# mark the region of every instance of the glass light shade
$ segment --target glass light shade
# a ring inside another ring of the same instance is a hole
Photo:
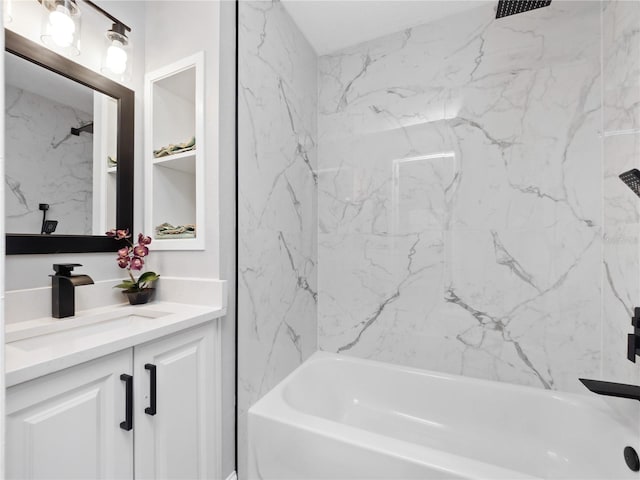
[[[75,56],[80,54],[80,12],[74,0],[43,0],[42,3],[44,10],[42,22],[41,39],[44,44],[53,49],[69,55]]]
[[[116,24],[111,30],[107,31],[105,49],[103,56],[101,72],[106,75],[117,80],[127,80],[131,78],[132,46],[122,27],[117,28]]]
[[[122,75],[126,71],[128,56],[124,48],[124,45],[116,40],[114,40],[107,50],[105,61],[105,66],[115,74]]]

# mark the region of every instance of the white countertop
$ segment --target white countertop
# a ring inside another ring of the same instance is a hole
[[[202,324],[225,315],[225,308],[221,307],[165,302],[160,301],[136,306],[123,304],[80,311],[73,317],[58,319],[48,317],[6,325],[5,365],[6,369],[5,383],[8,387],[134,346]]]

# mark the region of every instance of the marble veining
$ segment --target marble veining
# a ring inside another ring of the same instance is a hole
[[[246,445],[246,410],[315,351],[317,346],[317,256],[316,252],[317,140],[316,110],[317,56],[279,2],[242,1],[239,7],[240,40],[239,45],[239,175],[240,181],[238,213],[239,219],[239,276],[238,339],[239,361],[238,371],[239,445]],[[246,448],[241,448],[239,466],[241,477],[245,466]]]
[[[598,2],[556,2],[547,8],[499,20],[493,19],[493,9],[486,5],[432,24],[418,26],[319,58],[318,223],[319,344],[321,349],[431,369],[555,389],[580,391],[577,376],[599,375],[604,365],[601,328],[605,278],[602,253],[606,247],[602,144],[603,89],[601,45],[607,12]],[[616,5],[609,13],[619,15],[624,6]],[[624,196],[623,205],[634,201]]]
[[[637,367],[626,360],[626,333],[630,332],[629,316],[640,297],[640,202],[616,176],[637,165],[640,154],[640,1],[555,1],[548,7],[495,21],[493,7],[488,5],[318,57],[278,2],[240,2],[240,168],[239,375],[240,445],[246,445],[246,410],[317,348],[346,355],[548,389],[585,392],[577,377],[598,377],[628,383],[639,382]],[[240,470],[245,466],[245,450],[241,448]]]
[[[48,218],[59,222],[55,233],[78,234],[92,234],[93,166],[93,136],[84,133],[79,136],[71,136],[70,129],[90,122],[93,117],[92,112],[83,112],[11,85],[6,85],[5,132],[6,164],[5,185],[6,231],[14,233],[40,233],[42,213],[37,206],[41,203],[50,204]]]
[[[602,353],[603,359],[602,377],[635,384],[640,383],[640,375],[636,365],[628,362],[621,353],[626,349],[626,336],[631,330],[629,319],[640,298],[640,279],[638,273],[640,261],[640,201],[618,178],[619,173],[638,167],[640,152],[640,2],[608,1],[602,3],[603,99],[603,170],[604,174],[603,191],[604,224],[603,241],[603,266]]]

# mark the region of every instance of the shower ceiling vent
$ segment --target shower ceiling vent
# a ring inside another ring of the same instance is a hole
[[[552,0],[499,0],[496,15],[496,19],[544,7],[549,6]]]

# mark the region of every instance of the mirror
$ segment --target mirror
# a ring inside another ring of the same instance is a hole
[[[5,29],[5,207],[8,254],[116,251],[119,244],[103,234],[110,228],[131,228],[133,217],[133,92],[116,83],[10,31]]]
[[[5,51],[5,230],[10,233],[45,234],[100,235],[117,223],[115,218],[117,157],[117,103],[114,99]]]

